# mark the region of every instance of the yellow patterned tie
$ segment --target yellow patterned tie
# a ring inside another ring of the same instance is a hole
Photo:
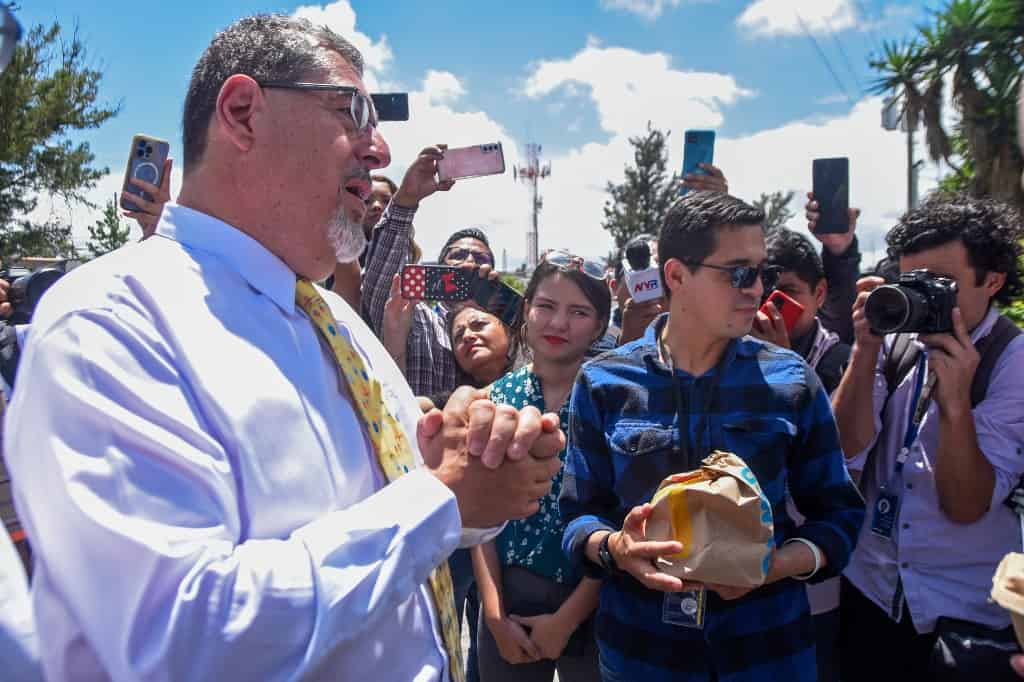
[[[362,358],[349,341],[337,330],[335,318],[326,303],[308,280],[298,279],[295,301],[309,316],[332,349],[338,367],[345,379],[362,418],[384,473],[391,483],[415,466],[413,453],[404,431],[384,403],[380,383],[367,372]],[[461,643],[455,608],[452,580],[447,562],[443,562],[430,574],[429,581],[450,664],[452,682],[465,682],[461,653]]]

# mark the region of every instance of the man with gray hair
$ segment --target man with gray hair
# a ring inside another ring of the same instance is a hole
[[[498,408],[473,389],[458,390],[444,410],[424,414],[394,363],[354,310],[313,283],[359,255],[365,242],[361,224],[371,172],[391,159],[364,84],[359,51],[333,33],[292,17],[257,16],[238,21],[214,38],[195,67],[183,113],[185,173],[178,203],[167,203],[154,236],[91,262],[58,281],[38,308],[20,372],[25,376],[10,409],[6,447],[18,509],[36,554],[33,594],[48,680],[463,680],[446,557],[458,546],[483,541],[505,520],[533,514],[560,464],[555,454],[564,446],[557,416]]]

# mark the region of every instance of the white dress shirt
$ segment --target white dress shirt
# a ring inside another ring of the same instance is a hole
[[[19,513],[37,555],[33,595],[45,673],[53,680],[391,680],[403,682],[447,679],[447,660],[426,578],[460,543],[461,523],[452,491],[422,468],[388,486],[330,353],[313,324],[294,303],[295,273],[261,245],[227,224],[184,207],[167,204],[155,237],[126,247],[76,269],[55,284],[37,309],[8,419],[6,449]],[[323,292],[343,332],[359,350],[414,447],[418,405],[392,359],[354,311],[333,293]]]
[[[0,529],[0,679],[22,682],[32,682],[43,679],[39,664],[39,654],[26,577],[20,556],[6,531]]]

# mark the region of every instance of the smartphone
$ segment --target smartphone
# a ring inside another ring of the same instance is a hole
[[[813,186],[814,199],[818,202],[820,215],[814,230],[817,234],[846,233],[849,229],[849,158],[841,158],[815,159],[812,164]]]
[[[373,93],[371,96],[377,115],[377,121],[409,121],[409,114],[408,93]]]
[[[804,308],[800,303],[781,291],[775,290],[768,297],[760,310],[765,314],[770,316],[770,312],[767,308],[770,303],[774,305],[781,315],[788,333],[792,333],[794,327],[804,310]]]
[[[443,157],[438,163],[438,176],[440,181],[478,177],[489,175],[501,174],[505,172],[505,165],[502,146],[499,142],[446,150]]]
[[[140,189],[129,184],[131,179],[138,178],[159,187],[163,180],[164,165],[169,153],[169,143],[164,140],[139,134],[133,137],[120,198],[121,207],[129,211],[138,211],[142,210],[138,205],[131,201],[128,195],[138,196],[148,201],[152,201],[154,197]]]
[[[691,174],[706,174],[707,172],[699,164],[713,164],[715,132],[711,130],[687,130],[684,134],[684,157],[682,171],[682,177]],[[680,195],[684,195],[690,190],[683,186],[680,190]]]
[[[501,281],[477,277],[475,283],[472,297],[483,309],[501,319],[508,327],[515,329],[520,318],[523,307],[523,298],[515,289]]]
[[[424,300],[454,302],[471,299],[472,289],[472,280],[477,278],[475,271],[457,267],[437,265],[409,264],[403,266],[401,273],[401,296],[408,300]]]

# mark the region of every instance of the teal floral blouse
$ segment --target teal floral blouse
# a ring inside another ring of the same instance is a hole
[[[522,520],[510,521],[495,540],[498,557],[503,566],[515,565],[560,583],[575,584],[579,578],[561,547],[563,532],[565,528],[560,519],[558,502],[563,476],[561,469],[554,478],[550,492],[540,500],[539,509],[534,515]],[[540,378],[532,372],[532,365],[528,365],[505,375],[493,384],[491,390],[491,400],[497,404],[507,404],[519,409],[529,405],[538,408],[542,413],[546,411]],[[568,399],[559,410],[560,423],[562,431],[568,434]],[[565,450],[558,454],[564,463]]]

